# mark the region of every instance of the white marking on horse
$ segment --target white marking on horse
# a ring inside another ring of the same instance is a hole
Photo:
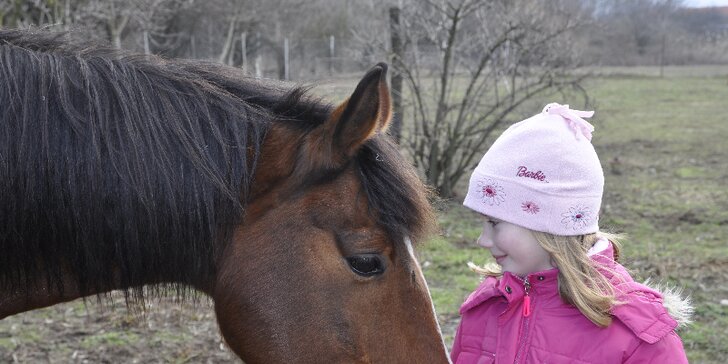
[[[451,363],[449,350],[445,344],[438,318],[437,317],[435,308],[434,303],[431,298],[432,296],[430,290],[419,263],[415,256],[414,251],[410,237],[405,237],[404,242],[411,259],[414,263],[416,268],[417,273],[421,276],[428,294],[432,306],[432,310],[437,327],[438,332],[441,337],[441,342],[444,348],[449,363]]]

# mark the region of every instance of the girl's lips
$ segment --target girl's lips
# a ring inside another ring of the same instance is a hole
[[[506,258],[505,257],[508,255],[504,255],[496,256],[494,255],[493,257],[499,265],[500,263],[501,265],[502,260]]]

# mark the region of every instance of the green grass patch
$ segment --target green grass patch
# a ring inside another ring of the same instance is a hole
[[[185,332],[160,331],[159,331],[153,336],[152,343],[155,345],[162,345],[165,343],[183,343],[189,341],[191,338],[189,334]]]
[[[0,338],[0,349],[7,350],[5,351],[10,351],[14,349],[17,346],[15,342],[10,338]]]
[[[139,342],[140,338],[138,335],[132,332],[124,331],[113,331],[109,332],[105,332],[85,337],[81,343],[81,347],[90,350],[96,349],[100,346],[127,346]]]

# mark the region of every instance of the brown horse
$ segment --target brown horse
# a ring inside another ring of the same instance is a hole
[[[432,229],[433,219],[425,188],[385,133],[391,114],[385,64],[370,69],[344,104],[334,107],[309,96],[304,90],[243,78],[234,69],[211,64],[128,54],[99,46],[73,43],[67,35],[32,31],[0,30],[0,317],[119,289],[126,293],[127,304],[136,305],[147,296],[176,292],[186,298],[199,291],[212,297],[221,332],[231,349],[247,363],[448,363],[426,283],[411,246]]]

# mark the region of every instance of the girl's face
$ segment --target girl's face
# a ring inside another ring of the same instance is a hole
[[[483,229],[477,244],[490,250],[491,254],[504,271],[523,277],[531,273],[553,268],[549,254],[541,246],[528,229],[483,215]]]

